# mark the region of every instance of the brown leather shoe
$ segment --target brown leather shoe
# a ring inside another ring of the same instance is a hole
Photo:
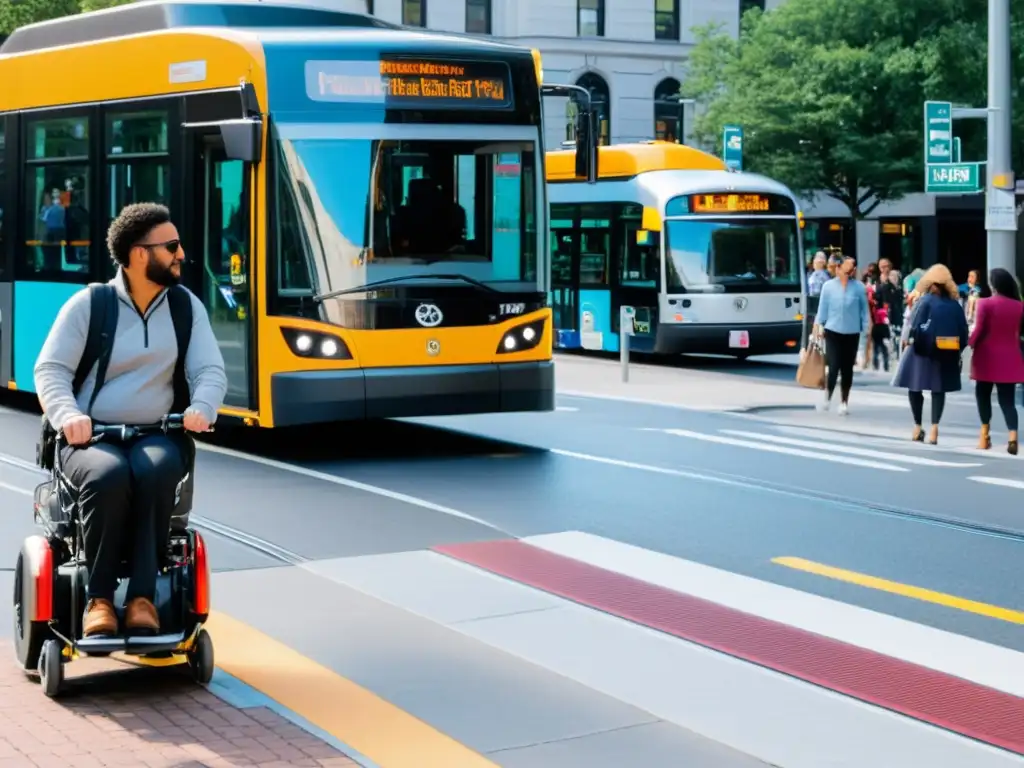
[[[125,612],[125,625],[128,630],[142,630],[155,633],[159,631],[159,620],[157,611],[153,603],[148,599],[140,597],[132,600],[127,604]]]
[[[86,608],[83,626],[83,636],[88,637],[98,635],[116,635],[118,630],[118,619],[111,601],[97,598],[90,600]]]

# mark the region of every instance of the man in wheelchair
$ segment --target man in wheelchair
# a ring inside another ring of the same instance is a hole
[[[146,203],[127,206],[110,226],[106,243],[118,268],[116,276],[106,285],[93,285],[73,295],[60,310],[35,365],[35,384],[46,422],[65,437],[60,456],[65,478],[77,489],[84,528],[84,549],[88,571],[83,636],[117,635],[120,628],[113,601],[125,552],[130,552],[130,574],[124,610],[125,631],[159,633],[159,618],[154,604],[157,575],[168,542],[176,491],[188,468],[188,438],[181,432],[147,434],[127,441],[109,439],[90,444],[95,424],[152,424],[171,412],[185,412],[184,428],[191,432],[208,431],[226,394],[227,380],[223,358],[204,305],[180,284],[184,254],[178,233],[165,206]]]

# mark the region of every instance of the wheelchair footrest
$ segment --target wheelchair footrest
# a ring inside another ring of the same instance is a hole
[[[185,633],[179,632],[147,636],[118,636],[90,637],[79,640],[77,644],[79,650],[85,654],[110,653],[120,652],[130,655],[144,655],[174,651],[183,643],[188,635]]]

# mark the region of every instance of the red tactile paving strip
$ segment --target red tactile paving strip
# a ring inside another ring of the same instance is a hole
[[[356,768],[357,764],[331,746],[266,708],[237,709],[170,669],[146,669],[102,674],[87,681],[80,678],[61,699],[51,700],[15,665],[11,644],[0,642],[0,768],[92,768],[102,766],[125,766],[129,768],[217,768],[291,766],[312,768],[331,766]],[[88,659],[68,665],[68,675],[78,677],[74,668],[88,664],[91,671],[116,668],[117,662]]]
[[[1019,754],[1024,754],[1024,699],[933,670],[706,601],[511,540],[443,545],[434,550],[488,571],[602,611],[910,717]]]

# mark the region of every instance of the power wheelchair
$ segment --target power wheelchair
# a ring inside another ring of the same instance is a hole
[[[36,488],[34,496],[34,519],[42,531],[24,540],[14,573],[14,640],[17,661],[27,673],[37,672],[45,695],[52,698],[62,691],[65,664],[84,655],[101,657],[120,652],[142,666],[187,666],[195,682],[208,684],[214,672],[213,642],[203,626],[210,611],[210,574],[205,543],[200,533],[189,527],[196,445],[187,437],[186,474],[178,484],[168,545],[157,579],[155,602],[160,619],[161,633],[157,635],[82,637],[82,628],[88,570],[84,558],[84,532],[77,491],[62,471],[60,449],[65,443],[63,434],[57,433],[51,478]],[[173,414],[152,425],[94,425],[91,445],[111,436],[126,441],[141,436],[183,428],[183,415]],[[119,617],[123,621],[123,604],[130,564],[126,556],[121,562],[121,581],[114,601]]]

